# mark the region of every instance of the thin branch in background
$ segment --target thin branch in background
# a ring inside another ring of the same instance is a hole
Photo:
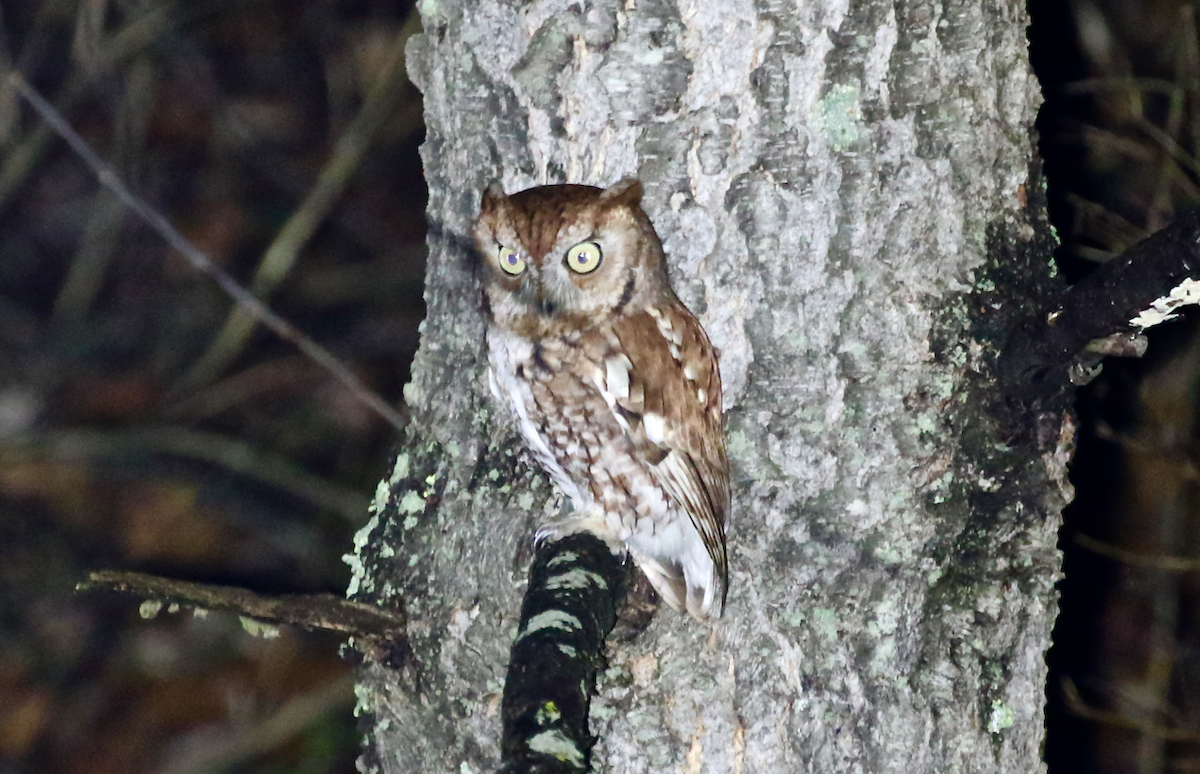
[[[170,427],[153,429],[124,431],[117,433],[83,430],[46,431],[5,439],[0,448],[0,459],[47,456],[62,459],[77,457],[107,457],[142,454],[166,454],[213,464],[278,488],[317,507],[341,514],[351,524],[360,524],[370,501],[356,490],[342,488],[305,470],[288,458],[262,452],[249,443],[212,433]]]
[[[120,242],[119,237],[126,221],[126,208],[109,190],[100,187],[96,192],[80,242],[65,279],[55,300],[53,309],[56,319],[79,323],[85,319],[99,291]],[[155,74],[147,57],[142,56],[133,60],[124,76],[124,92],[116,113],[115,142],[112,156],[116,159],[113,163],[127,172],[136,168],[143,156],[154,89]]]
[[[1098,78],[1082,79],[1066,84],[1062,89],[1062,93],[1073,96],[1086,95],[1116,91],[1139,91],[1145,93],[1171,93],[1179,88],[1174,82],[1163,79],[1127,77],[1110,77],[1108,78]]]
[[[1200,559],[1190,559],[1186,557],[1159,557],[1144,553],[1138,553],[1100,541],[1084,534],[1080,533],[1075,535],[1075,543],[1098,556],[1116,560],[1122,564],[1167,572],[1200,572]]]
[[[181,234],[163,215],[129,190],[110,166],[101,160],[55,109],[15,70],[8,77],[8,82],[34,109],[92,170],[102,185],[106,187],[188,261],[198,273],[212,277],[221,289],[234,300],[243,311],[295,346],[343,385],[356,399],[371,409],[398,430],[405,425],[403,416],[379,396],[365,387],[351,371],[327,350],[270,310],[266,305],[242,287]]]
[[[1087,199],[1075,193],[1068,193],[1063,197],[1073,207],[1075,220],[1074,227],[1076,231],[1091,234],[1093,241],[1109,247],[1116,246],[1123,248],[1133,245],[1150,235],[1144,229],[1130,222],[1121,215],[1109,209],[1102,204]],[[1098,263],[1113,258],[1114,252],[1106,252]]]
[[[1083,699],[1073,681],[1065,677],[1060,684],[1067,711],[1074,716],[1107,726],[1135,731],[1142,735],[1165,741],[1178,742],[1200,742],[1200,729],[1163,725],[1131,718],[1120,713],[1104,710],[1090,705]]]
[[[209,774],[222,771],[243,770],[236,765],[270,751],[332,713],[349,707],[354,701],[354,679],[351,674],[321,685],[307,692],[294,696],[273,713],[254,722],[233,724],[229,732],[214,738],[209,734],[202,745],[192,746],[170,757],[158,774]]]
[[[404,49],[409,38],[420,29],[419,16],[414,8],[404,26],[396,35],[389,49],[383,72],[378,75],[358,113],[338,139],[331,155],[303,202],[292,214],[263,255],[253,278],[250,290],[260,299],[268,298],[290,271],[302,250],[331,211],[366,157],[375,138],[393,116],[407,80],[404,64]],[[182,387],[194,387],[216,378],[242,350],[253,329],[254,319],[235,307],[208,348],[181,381]]]

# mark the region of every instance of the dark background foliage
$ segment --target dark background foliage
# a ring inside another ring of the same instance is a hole
[[[1200,498],[1197,486],[1198,390],[1200,386],[1200,318],[1193,312],[1153,333],[1145,359],[1108,361],[1100,378],[1079,393],[1080,441],[1072,472],[1077,501],[1067,509],[1061,540],[1066,574],[1050,663],[1047,757],[1052,772],[1200,772]],[[1047,99],[1038,123],[1049,184],[1051,216],[1063,243],[1056,257],[1069,279],[1075,279],[1200,203],[1200,50],[1195,7],[1171,0],[1074,2],[1032,2],[1031,53]]]
[[[342,561],[389,456],[395,433],[289,345],[260,329],[236,347],[219,337],[230,302],[129,214],[9,91],[0,95],[0,772],[352,772],[357,748],[349,674],[335,638],[284,629],[272,640],[248,635],[233,615],[149,614],[127,599],[71,591],[89,569],[132,569],[274,593],[343,592],[349,573]],[[16,66],[127,181],[218,263],[249,286],[279,235],[301,233],[295,260],[266,293],[271,307],[330,349],[374,390],[398,405],[422,314],[425,196],[417,150],[422,137],[419,95],[398,77],[394,54],[410,20],[407,4],[370,0],[147,2],[136,0],[0,0],[0,67]],[[1051,666],[1047,753],[1052,771],[1143,772],[1200,770],[1200,516],[1196,479],[1200,328],[1186,320],[1156,330],[1146,359],[1113,363],[1080,395],[1081,443],[1072,475],[1078,492],[1063,535],[1067,574]],[[1039,125],[1063,270],[1074,280],[1200,200],[1200,49],[1194,10],[1180,2],[1034,1],[1031,51],[1048,100]],[[396,79],[381,120],[365,123],[369,152],[355,165],[337,140],[356,127],[374,86]],[[346,180],[329,206],[306,209],[316,187],[332,178]]]

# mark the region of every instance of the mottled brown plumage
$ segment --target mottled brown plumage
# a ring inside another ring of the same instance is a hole
[[[717,359],[706,333],[669,286],[661,243],[640,205],[641,183],[627,179],[607,189],[568,185],[538,187],[508,196],[496,185],[485,191],[475,235],[481,256],[488,323],[489,371],[493,392],[510,408],[534,456],[575,505],[569,520],[544,526],[538,536],[551,539],[585,529],[626,548],[670,606],[700,616],[720,616],[724,606],[728,575],[724,531],[730,500]]]

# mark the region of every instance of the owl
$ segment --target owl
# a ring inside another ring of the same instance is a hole
[[[537,539],[547,541],[585,530],[628,552],[662,598],[673,608],[701,618],[721,616],[725,605],[728,571],[724,526],[730,506],[729,473],[721,413],[722,393],[716,354],[703,328],[670,287],[660,240],[641,206],[642,186],[628,178],[606,189],[577,185],[550,185],[507,195],[497,183],[485,190],[474,235],[480,254],[491,391],[509,409],[532,454],[574,506],[567,518],[540,527]]]

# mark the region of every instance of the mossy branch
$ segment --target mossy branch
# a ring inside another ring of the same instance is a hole
[[[507,774],[578,774],[589,770],[592,740],[588,725],[588,709],[597,671],[603,663],[604,640],[616,622],[616,609],[624,577],[623,565],[604,542],[589,534],[577,534],[539,547],[531,571],[503,693],[502,773]]]

